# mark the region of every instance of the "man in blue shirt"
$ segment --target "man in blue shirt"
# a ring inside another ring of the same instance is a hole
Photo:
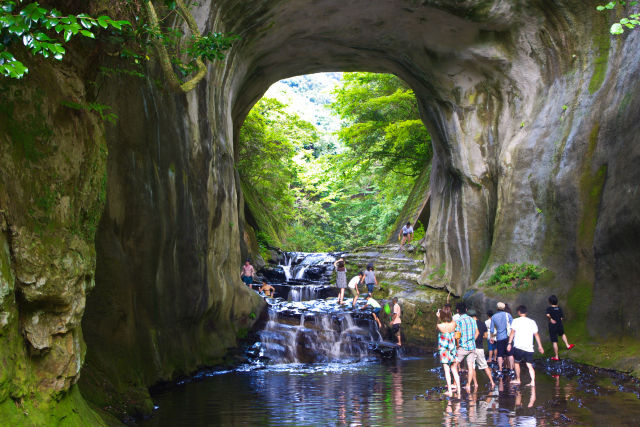
[[[476,349],[475,341],[479,333],[477,327],[476,321],[466,314],[466,306],[461,305],[459,309],[461,315],[456,322],[456,333],[460,332],[459,346],[457,350],[457,364],[460,364],[466,358],[467,360],[468,376],[467,384],[464,389],[470,394],[470,389],[471,381],[476,355],[475,351]]]
[[[499,372],[501,374],[503,367],[503,360],[510,355],[507,349],[510,326],[513,320],[512,316],[505,311],[505,304],[502,302],[498,302],[497,305],[498,312],[491,317],[490,334],[496,334],[497,351]]]

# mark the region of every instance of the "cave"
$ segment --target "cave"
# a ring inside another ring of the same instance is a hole
[[[38,372],[30,387],[54,393],[67,390],[80,379],[84,395],[99,405],[121,406],[123,412],[149,411],[148,386],[192,372],[201,366],[220,364],[264,302],[239,284],[238,273],[243,253],[249,250],[242,237],[247,233],[243,198],[234,164],[238,132],[247,113],[272,83],[291,76],[328,71],[365,71],[393,73],[408,83],[418,99],[422,118],[433,139],[434,154],[428,208],[424,282],[480,304],[489,300],[477,286],[504,262],[533,262],[554,271],[552,289],[564,298],[585,336],[638,338],[640,314],[623,302],[638,299],[640,215],[638,121],[640,79],[639,32],[614,37],[609,34],[610,16],[594,10],[598,2],[562,1],[399,0],[378,2],[324,0],[204,1],[191,9],[201,31],[229,31],[242,36],[224,59],[208,67],[206,78],[187,94],[174,94],[162,86],[159,66],[150,59],[147,79],[122,75],[106,80],[97,97],[120,119],[112,126],[82,113],[70,113],[59,103],[66,95],[84,100],[92,91],[88,82],[97,78],[91,60],[107,67],[118,67],[117,58],[94,53],[87,44],[74,45],[76,64],[45,64],[35,68],[24,92],[43,92],[41,103],[55,141],[63,141],[55,157],[67,152],[72,171],[62,175],[53,233],[62,245],[40,236],[22,215],[35,197],[27,183],[47,178],[32,176],[2,160],[0,194],[0,228],[5,249],[2,260],[11,269],[1,277],[19,296],[19,303],[1,299],[10,350]],[[73,206],[98,204],[101,213],[94,242],[71,231],[79,216],[65,214],[62,201]],[[549,288],[529,292],[516,298],[544,303]],[[106,191],[103,200],[93,180],[106,167]],[[88,147],[100,139],[108,148],[108,158]],[[9,119],[23,118],[30,107],[17,104]],[[2,120],[3,147],[15,139]],[[443,265],[446,273],[434,281],[428,276]],[[4,85],[3,91],[15,97],[15,87]],[[88,355],[80,373],[85,341]],[[637,362],[626,362],[625,368],[637,369]],[[54,115],[65,119],[52,125]]]

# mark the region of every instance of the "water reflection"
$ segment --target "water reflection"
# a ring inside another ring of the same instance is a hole
[[[637,425],[640,418],[640,404],[638,398],[630,393],[593,394],[576,380],[540,373],[536,388],[511,386],[507,380],[500,380],[492,391],[482,381],[480,389],[469,394],[463,392],[460,399],[442,397],[444,389],[441,368],[431,359],[400,360],[386,364],[375,362],[346,364],[334,363],[311,365],[282,365],[256,370],[215,375],[202,381],[169,390],[157,396],[156,401],[160,408],[155,417],[141,424],[158,426],[179,425],[202,426],[248,424],[271,425],[412,425],[478,426],[539,426],[573,423],[581,425],[611,424],[611,413],[619,425]]]

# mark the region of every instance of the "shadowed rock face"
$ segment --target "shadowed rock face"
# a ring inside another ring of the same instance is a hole
[[[638,300],[640,216],[638,127],[640,59],[637,54],[640,32],[610,39],[605,15],[595,12],[595,2],[572,1],[326,0],[203,1],[192,10],[202,31],[232,31],[243,36],[224,61],[209,67],[209,77],[187,96],[170,94],[149,79],[120,78],[106,82],[99,98],[120,117],[117,125],[96,131],[96,140],[104,133],[109,146],[107,201],[96,238],[96,287],[88,299],[82,328],[88,344],[88,367],[82,372],[90,390],[109,390],[92,398],[102,404],[129,398],[132,388],[145,395],[149,384],[218,360],[252,322],[248,316],[262,304],[239,283],[244,208],[234,162],[237,133],[249,109],[273,82],[290,76],[321,71],[362,70],[396,73],[413,87],[434,144],[430,211],[423,283],[446,287],[461,295],[502,263],[527,261],[548,266],[559,280],[554,291],[572,301],[569,309],[584,322],[589,317],[588,331],[602,335],[614,330],[636,336],[640,322],[636,307],[619,307],[621,301]],[[83,311],[85,289],[91,288],[94,258],[88,236],[63,250],[83,256],[77,268],[50,263],[62,254],[53,250],[38,258],[37,246],[26,245],[34,225],[21,221],[21,209],[4,209],[19,199],[24,207],[37,198],[32,187],[9,186],[21,172],[2,167],[0,202],[7,225],[2,225],[2,293],[19,297],[0,299],[2,328],[12,328],[11,345],[45,350],[37,355],[22,355],[59,366],[44,376],[47,389],[63,389],[77,380],[77,366],[82,360],[82,340],[77,322]],[[56,198],[62,241],[71,241],[71,228],[88,220],[66,216],[64,195],[84,206],[100,200],[98,186],[81,187],[105,163],[81,161],[95,156],[64,148],[84,174],[57,174],[66,189]],[[78,70],[66,70],[71,77],[61,86],[78,87],[95,77]],[[81,128],[93,125],[82,121],[61,126],[70,141],[82,138]],[[39,289],[33,271],[59,278],[55,287]],[[56,330],[53,322],[35,322],[35,314],[40,320],[59,316],[64,329]],[[44,105],[58,105],[59,100],[45,98]],[[129,408],[144,406],[137,397]],[[46,239],[33,237],[46,246]]]

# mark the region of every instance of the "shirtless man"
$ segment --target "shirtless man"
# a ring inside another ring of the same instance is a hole
[[[262,285],[259,290],[259,291],[264,293],[266,297],[268,297],[273,298],[275,294],[275,288],[267,283],[266,280],[262,280]]]
[[[241,277],[242,281],[252,289],[253,277],[255,273],[255,269],[254,268],[251,264],[249,260],[246,260],[245,264],[242,267]]]

